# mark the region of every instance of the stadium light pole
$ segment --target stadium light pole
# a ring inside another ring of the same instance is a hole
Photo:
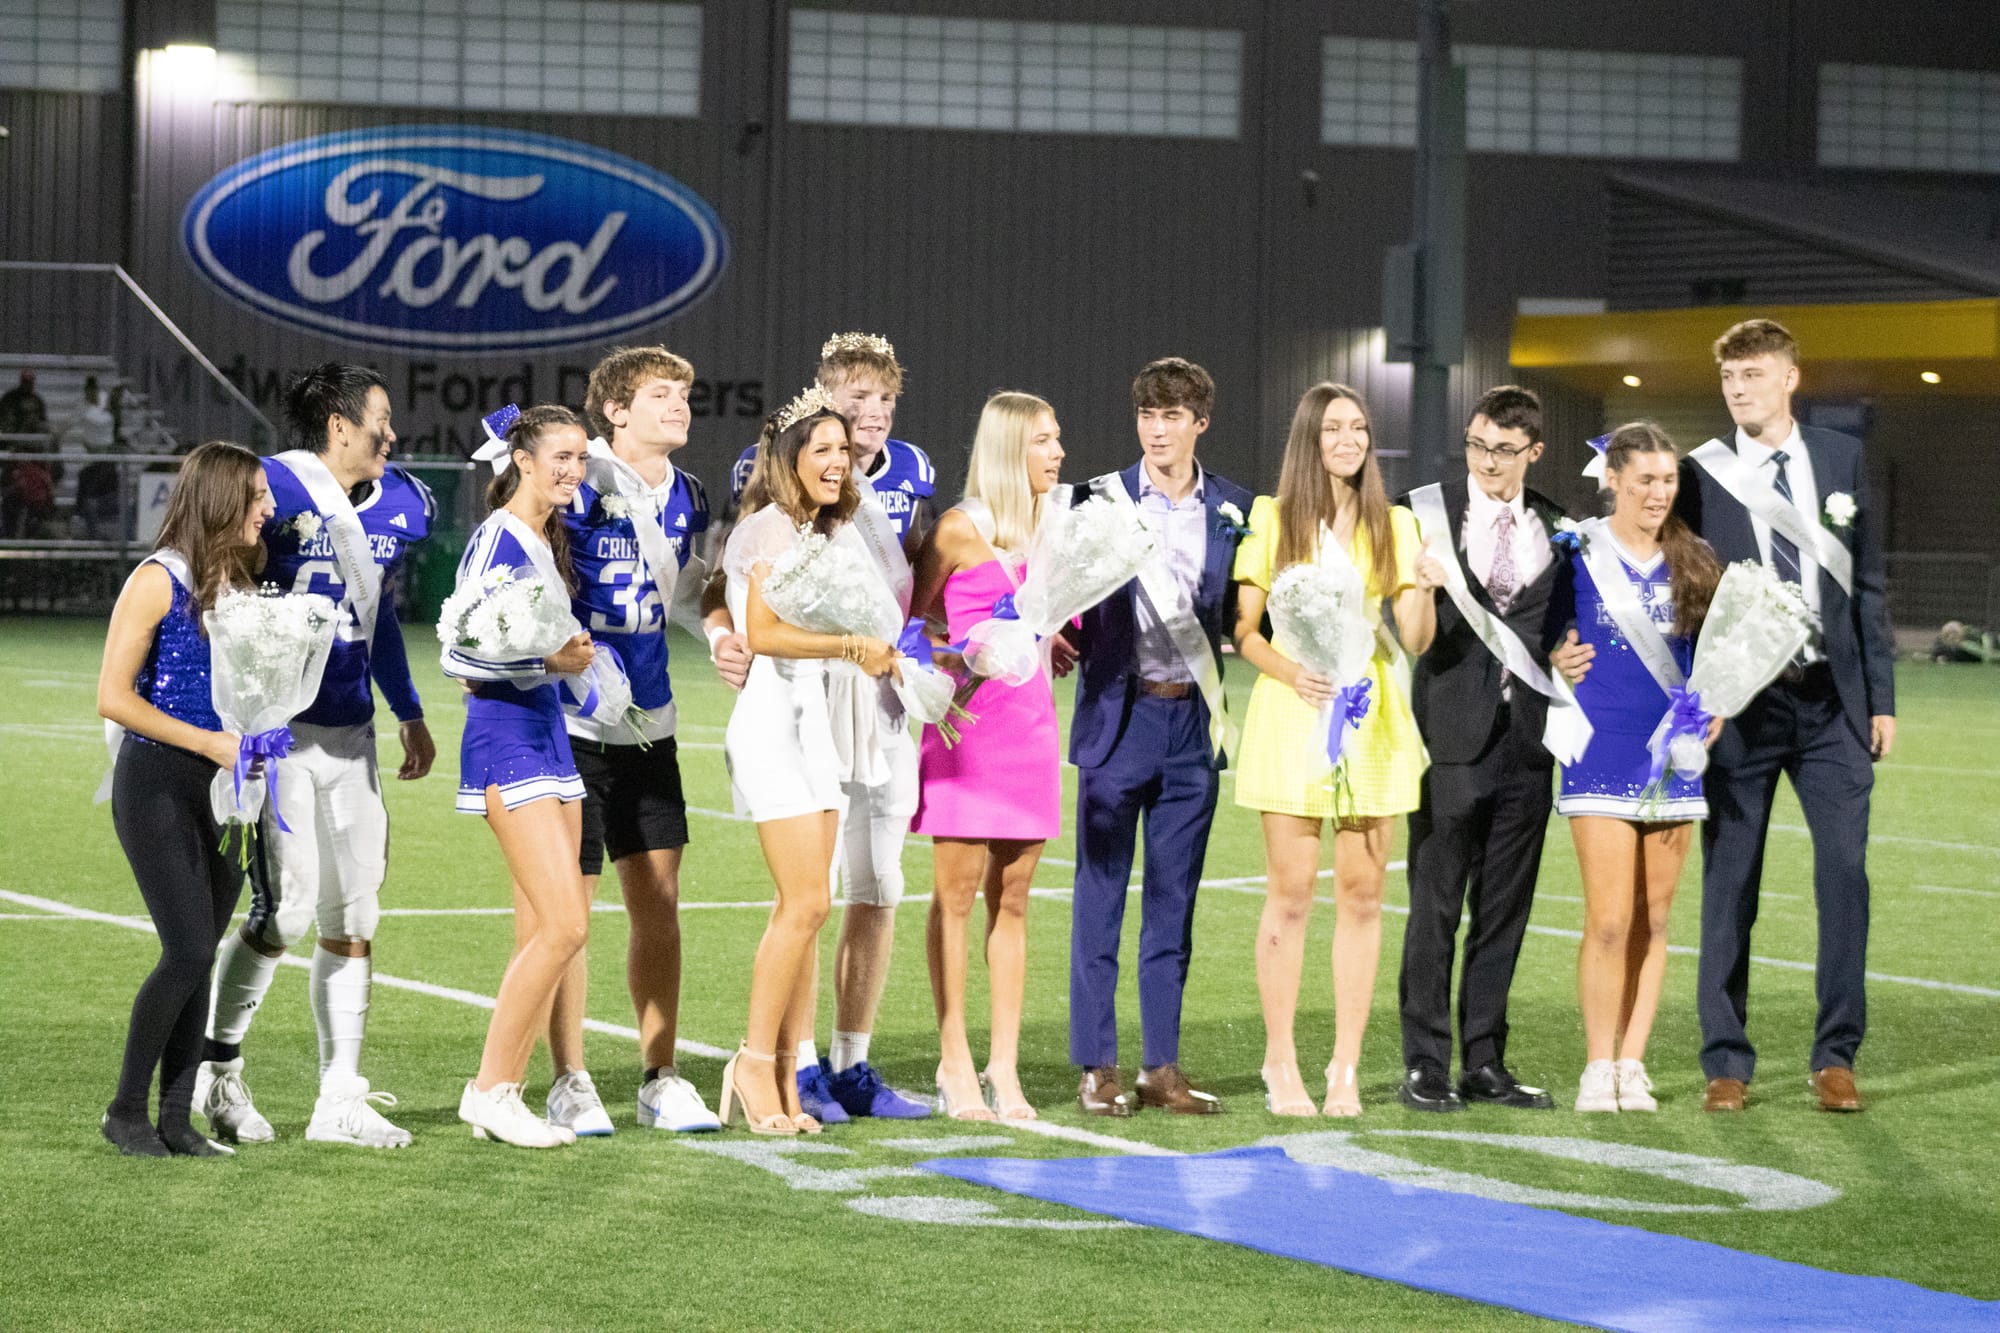
[[[1384,323],[1387,361],[1411,364],[1410,435],[1411,484],[1422,484],[1440,478],[1449,431],[1449,369],[1463,359],[1465,313],[1466,151],[1465,77],[1451,62],[1449,0],[1418,0],[1418,71],[1412,241],[1388,251],[1384,279]]]

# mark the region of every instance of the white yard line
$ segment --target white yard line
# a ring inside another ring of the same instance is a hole
[[[2000,898],[2000,892],[1935,885],[1914,885],[1915,890],[1923,892],[1974,897],[1990,899]]]

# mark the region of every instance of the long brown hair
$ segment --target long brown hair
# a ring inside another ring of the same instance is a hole
[[[851,461],[853,442],[851,423],[843,414],[824,408],[793,422],[780,432],[775,430],[777,417],[773,416],[767,423],[751,475],[741,499],[741,511],[744,516],[770,505],[780,507],[795,523],[811,522],[816,532],[827,533],[852,516],[861,501]],[[839,499],[831,505],[817,506],[807,494],[797,472],[797,460],[819,423],[829,420],[840,423],[846,438],[851,464],[843,479]]]
[[[1696,633],[1704,619],[1722,575],[1722,568],[1712,548],[1671,509],[1658,536],[1669,570],[1671,593],[1675,608],[1675,633],[1684,636]],[[1660,427],[1651,421],[1634,421],[1612,431],[1605,450],[1606,473],[1622,470],[1635,455],[1664,453],[1678,457],[1679,451],[1672,438]]]
[[[583,422],[572,410],[559,405],[538,405],[524,410],[507,432],[506,440],[511,451],[518,450],[535,456],[539,450],[543,433],[551,428],[567,426],[583,429]],[[542,534],[549,547],[568,591],[574,593],[575,585],[564,518],[560,508],[555,508],[545,519]],[[490,510],[503,508],[519,490],[520,469],[510,465],[506,470],[495,475],[488,485],[485,496]]]
[[[257,481],[262,471],[262,460],[252,450],[232,442],[210,440],[188,454],[168,500],[154,550],[173,550],[185,558],[189,566],[197,622],[205,611],[212,608],[224,586],[253,587],[266,557],[262,543],[244,545],[240,534],[257,494]]]
[[[1274,573],[1292,565],[1314,561],[1323,524],[1330,532],[1337,513],[1334,486],[1345,486],[1358,493],[1358,529],[1369,543],[1371,593],[1385,597],[1394,587],[1396,574],[1395,551],[1389,503],[1379,468],[1370,414],[1358,391],[1341,383],[1323,382],[1310,388],[1300,399],[1289,430],[1278,486],[1279,531]],[[1321,425],[1329,404],[1342,398],[1358,406],[1367,424],[1369,441],[1361,468],[1352,479],[1341,481],[1329,476],[1321,452]]]

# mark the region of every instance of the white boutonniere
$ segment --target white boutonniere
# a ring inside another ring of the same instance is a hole
[[[615,520],[630,518],[633,512],[633,504],[628,498],[618,495],[602,495],[600,499],[600,505],[607,516]]]
[[[1226,501],[1217,506],[1217,515],[1223,522],[1224,530],[1241,540],[1252,535],[1241,511],[1234,503]]]
[[[1848,528],[1852,523],[1857,512],[1857,506],[1852,496],[1844,492],[1834,492],[1827,497],[1824,504],[1824,515],[1829,526],[1838,529]]]
[[[290,525],[292,531],[301,542],[309,542],[319,534],[323,527],[323,519],[316,511],[306,510],[296,515]]]

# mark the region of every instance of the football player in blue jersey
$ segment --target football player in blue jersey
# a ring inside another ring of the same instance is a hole
[[[590,441],[587,474],[564,516],[576,582],[574,612],[600,649],[620,661],[645,722],[601,721],[566,710],[566,724],[576,765],[584,783],[580,868],[592,896],[607,857],[616,868],[629,920],[628,987],[638,1016],[644,1077],[636,1100],[639,1126],[686,1132],[720,1128],[695,1087],[676,1072],[675,1055],[682,961],[678,907],[680,863],[690,834],[675,741],[676,709],[669,671],[667,629],[673,618],[700,634],[699,602],[706,569],[691,553],[709,521],[707,495],[699,482],[670,461],[688,439],[693,366],[661,346],[615,348],[594,367],[587,386],[586,415],[598,436]],[[587,972],[580,953],[556,994],[548,1035],[555,1076],[546,1104],[550,1123],[584,1136],[611,1134],[613,1127],[584,1064],[582,1032]]]
[[[253,870],[253,901],[248,920],[219,950],[205,1052],[194,1097],[218,1137],[241,1142],[269,1141],[275,1135],[243,1085],[241,1044],[284,953],[316,923],[319,937],[310,966],[309,995],[318,1030],[321,1083],[306,1139],[382,1148],[405,1147],[411,1138],[374,1108],[396,1102],[390,1094],[372,1091],[358,1068],[371,987],[370,943],[379,918],[379,891],[386,872],[388,826],[377,765],[371,678],[398,719],[403,758],[397,777],[415,780],[428,774],[436,753],[412,678],[388,580],[414,542],[426,538],[436,509],[428,487],[387,460],[395,439],[386,380],[368,367],[326,363],[304,374],[287,388],[283,407],[291,449],[264,461],[276,513],[264,527],[265,579],[287,592],[328,595],[344,616],[315,702],[290,723],[294,744],[271,802],[290,832],[266,817]]]
[[[870,1037],[886,980],[893,944],[895,910],[903,895],[902,848],[917,801],[915,745],[886,747],[891,762],[892,780],[877,787],[850,786],[838,860],[844,909],[835,962],[836,1016],[828,1058],[821,1060],[811,1034],[798,1047],[800,1098],[805,1112],[829,1124],[853,1115],[921,1119],[928,1106],[903,1098],[879,1080],[868,1061]],[[935,470],[923,450],[889,435],[905,374],[888,339],[849,331],[826,341],[816,377],[853,428],[853,467],[864,501],[878,505],[888,517],[912,563],[934,521]],[[740,635],[711,627],[712,652],[727,682],[740,689],[748,661]],[[738,500],[756,462],[754,445],[741,456],[732,472],[732,506]],[[794,1029],[810,1034],[816,1031],[817,986],[804,1015],[794,1015]]]

